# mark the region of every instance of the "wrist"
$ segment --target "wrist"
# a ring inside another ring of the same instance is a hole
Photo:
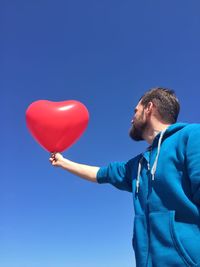
[[[60,162],[60,166],[63,168],[67,168],[69,164],[69,160],[64,158],[62,158]]]

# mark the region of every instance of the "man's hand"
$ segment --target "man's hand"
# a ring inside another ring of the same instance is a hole
[[[91,166],[83,164],[80,164],[69,160],[65,158],[59,153],[52,153],[50,158],[49,159],[49,160],[53,166],[61,167],[62,168],[80,177],[93,182],[97,182],[97,178],[96,180],[98,169],[99,171],[99,167]]]
[[[64,159],[64,157],[59,153],[52,153],[50,158],[49,159],[49,160],[53,166],[62,167],[63,167]]]

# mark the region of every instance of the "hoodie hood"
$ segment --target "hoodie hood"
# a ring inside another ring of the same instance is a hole
[[[175,123],[170,125],[166,130],[164,135],[164,139],[172,135],[178,131],[182,129],[188,125],[188,123],[184,123],[180,122],[179,123]]]

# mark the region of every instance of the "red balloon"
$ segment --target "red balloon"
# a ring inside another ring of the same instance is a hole
[[[26,120],[27,126],[30,132],[37,142],[45,149],[50,152],[62,152],[76,142],[85,130],[88,124],[89,118],[89,113],[87,109],[83,104],[79,102],[74,100],[55,102],[44,100],[39,100],[34,102],[27,108],[26,113]]]

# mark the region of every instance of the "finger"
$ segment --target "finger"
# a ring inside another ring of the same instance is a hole
[[[56,152],[52,152],[51,154],[51,158],[52,156],[53,158],[56,156]]]

